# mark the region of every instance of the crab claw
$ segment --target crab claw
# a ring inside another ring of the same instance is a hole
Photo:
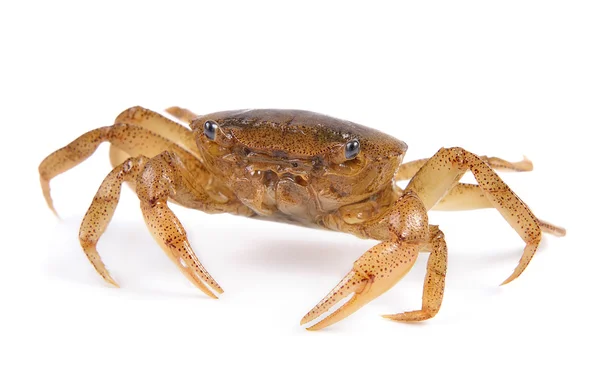
[[[347,317],[395,285],[413,266],[418,254],[418,245],[397,243],[388,241],[375,245],[356,261],[352,269],[328,295],[303,317],[300,324],[303,325],[319,318],[345,299],[344,303],[332,313],[313,325],[306,330],[319,330],[335,323]]]

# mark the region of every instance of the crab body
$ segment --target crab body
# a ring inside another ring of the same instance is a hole
[[[385,316],[396,321],[419,321],[433,317],[440,309],[444,291],[447,251],[443,233],[438,227],[429,223],[427,212],[431,209],[462,209],[497,208],[526,243],[521,261],[506,283],[519,276],[532,258],[544,232],[562,236],[565,230],[538,219],[493,170],[528,171],[533,167],[528,160],[512,163],[495,157],[477,156],[461,148],[442,148],[431,158],[402,163],[408,145],[398,139],[362,125],[316,113],[297,110],[244,110],[220,112],[200,116],[174,106],[166,111],[189,124],[190,129],[147,109],[135,106],[120,114],[113,125],[92,130],[47,157],[39,166],[42,189],[48,205],[53,209],[49,185],[51,179],[88,158],[103,141],[111,142],[110,158],[114,168],[104,180],[83,220],[79,236],[82,247],[94,267],[107,282],[116,285],[100,258],[95,246],[114,213],[123,183],[130,183],[138,196],[145,221],[157,242],[191,282],[214,299],[223,291],[197,258],[187,239],[186,231],[166,203],[173,203],[210,213],[230,213],[255,218],[344,232],[381,241],[358,259],[344,279],[302,319],[302,324],[315,323],[307,329],[319,329],[341,320],[390,288],[410,270],[420,250],[430,252],[421,310]],[[472,171],[478,184],[462,184],[459,180],[466,171]],[[398,180],[410,180],[405,190],[398,187]]]

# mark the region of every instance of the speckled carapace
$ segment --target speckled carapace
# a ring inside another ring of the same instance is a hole
[[[389,289],[410,270],[420,251],[430,252],[421,309],[384,317],[399,321],[421,321],[435,316],[440,308],[444,291],[447,251],[443,233],[437,226],[429,224],[427,212],[431,209],[448,210],[496,208],[526,243],[522,258],[507,283],[519,276],[530,262],[541,240],[542,231],[563,237],[565,230],[538,219],[493,170],[530,171],[533,165],[527,159],[513,163],[494,157],[478,156],[461,148],[442,148],[433,157],[401,164],[407,148],[404,142],[365,126],[315,113],[296,110],[242,110],[221,112],[199,116],[185,109],[173,107],[166,112],[189,124],[191,129],[145,108],[133,107],[120,114],[113,125],[89,131],[44,159],[39,168],[42,189],[49,207],[54,211],[49,188],[50,180],[87,159],[102,142],[111,142],[110,158],[114,168],[104,180],[83,220],[79,235],[82,248],[96,270],[110,284],[117,285],[105,267],[96,249],[97,242],[109,223],[118,202],[122,183],[127,181],[137,194],[146,224],[157,242],[191,282],[212,298],[224,292],[199,261],[189,243],[184,228],[168,206],[169,202],[210,213],[227,213],[342,232],[380,241],[357,260],[345,278],[301,320],[301,324],[314,323],[306,329],[320,329],[343,319]],[[466,171],[472,172],[478,184],[459,183]],[[410,180],[405,190],[396,185],[399,180]]]

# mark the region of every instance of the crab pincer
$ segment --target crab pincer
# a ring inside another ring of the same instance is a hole
[[[303,317],[301,325],[309,323],[325,314],[339,303],[346,300],[338,309],[306,329],[311,330],[318,330],[333,324],[347,317],[394,286],[412,267],[417,257],[419,245],[403,245],[393,242],[385,242],[376,245],[369,250],[355,262],[352,269],[328,295]]]

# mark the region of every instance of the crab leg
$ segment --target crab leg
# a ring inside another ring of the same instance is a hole
[[[478,185],[462,183],[458,183],[439,201],[430,209],[444,211],[469,210],[487,208],[493,208],[494,206],[490,200]],[[529,159],[525,158],[518,162],[511,162],[495,157],[480,156],[480,159],[486,164],[494,170],[518,172],[526,172],[533,170],[533,165]],[[396,180],[407,180],[412,178],[430,159],[422,159],[403,164],[399,169],[396,175]],[[564,236],[567,232],[562,228],[556,226],[544,221],[537,219],[540,227],[542,231],[556,236]]]
[[[385,315],[382,317],[397,321],[422,321],[431,318],[437,314],[441,306],[445,287],[445,280],[447,265],[447,249],[443,233],[435,226],[430,226],[431,242],[430,240],[431,253],[429,257],[422,298],[422,308],[418,310],[391,315]]]
[[[166,112],[178,119],[189,124],[193,120],[198,117],[198,115],[191,111],[187,109],[175,106],[172,107],[168,108],[167,107]]]
[[[195,142],[194,136],[192,131],[179,123],[175,122],[156,112],[139,106],[135,106],[128,109],[119,114],[115,120],[116,124],[121,123],[133,125],[144,128],[153,133],[158,135],[183,148],[194,155],[200,155]]]
[[[111,156],[112,166],[117,167],[130,157],[143,155],[149,158],[153,157],[166,150],[174,151],[186,169],[192,173],[187,179],[195,185],[195,189],[199,191],[209,184],[214,191],[211,195],[214,199],[225,201],[233,196],[221,197],[222,192],[216,184],[210,182],[210,175],[199,160],[192,154],[163,136],[143,127],[126,123],[117,123],[113,125],[100,128],[87,132],[69,144],[46,157],[39,166],[40,181],[47,204],[55,213],[50,193],[50,184],[51,179],[79,164],[92,155],[102,142],[110,142],[116,156]],[[152,121],[152,115],[148,115],[146,121]],[[136,110],[134,114],[138,114],[140,110]],[[167,131],[166,127],[161,133]],[[158,129],[158,124],[153,128]]]
[[[210,296],[215,297],[208,287],[217,292],[223,292],[200,263],[191,248],[181,224],[166,205],[166,200],[149,194],[159,192],[175,202],[187,207],[199,209],[209,213],[228,212],[250,215],[233,196],[220,189],[219,185],[209,181],[210,177],[200,161],[191,154],[167,139],[145,128],[125,123],[118,123],[112,126],[96,129],[81,136],[66,146],[56,151],[43,160],[39,168],[41,185],[48,205],[54,211],[50,194],[49,184],[52,178],[72,168],[90,156],[102,142],[109,142],[123,153],[135,156],[116,166],[103,182],[83,221],[80,232],[80,242],[87,256],[95,268],[107,282],[116,285],[101,260],[96,250],[96,244],[109,223],[118,202],[122,182],[130,182],[135,184],[146,221],[158,242],[188,278],[199,288]],[[149,158],[163,153],[157,160],[150,161]],[[146,162],[151,162],[153,166],[143,167]],[[151,116],[144,121],[151,120]]]
[[[406,191],[412,191],[420,197],[427,210],[432,209],[445,194],[455,186],[466,171],[470,170],[473,174],[485,196],[520,236],[526,244],[523,255],[516,269],[502,284],[509,283],[522,273],[531,260],[541,240],[541,234],[540,221],[536,218],[528,207],[500,178],[485,161],[473,154],[461,148],[442,148],[421,168],[407,186]]]
[[[479,185],[459,183],[451,190],[431,209],[445,211],[468,210],[486,208],[494,208],[494,206]],[[540,227],[543,232],[562,237],[566,235],[565,229],[544,221],[538,218],[536,218]]]
[[[216,298],[207,285],[220,294],[224,292],[202,265],[193,251],[187,239],[186,233],[181,224],[166,204],[166,199],[174,195],[171,191],[176,188],[186,194],[185,186],[182,182],[180,173],[170,160],[174,154],[164,153],[151,159],[144,156],[129,159],[120,166],[116,168],[105,178],[84,218],[80,231],[80,242],[84,251],[96,270],[108,283],[118,286],[106,269],[96,249],[97,242],[105,230],[117,206],[122,182],[135,180],[136,188],[140,201],[143,214],[149,229],[158,243],[187,278],[198,288],[211,297]],[[208,199],[208,195],[198,195],[199,199]]]
[[[482,160],[493,169],[496,170],[512,172],[528,172],[533,170],[533,165],[531,161],[525,157],[520,162],[512,162],[496,157],[480,156],[481,161]],[[422,159],[416,160],[402,164],[395,175],[395,181],[410,180],[418,172],[420,168],[426,164],[431,159],[427,158],[428,159]]]
[[[424,164],[419,169],[397,202],[388,218],[389,240],[378,244],[358,259],[353,268],[331,292],[302,319],[301,324],[314,321],[345,299],[345,303],[332,313],[307,329],[314,330],[323,328],[341,320],[390,288],[408,272],[414,263],[419,250],[431,250],[423,292],[422,306],[420,310],[385,316],[390,319],[400,321],[421,321],[435,316],[441,306],[444,290],[447,259],[447,249],[442,232],[434,226],[428,227],[426,212],[431,209],[450,191],[457,186],[460,179],[468,169],[473,173],[485,198],[499,211],[523,239],[526,245],[521,261],[513,273],[503,284],[510,282],[520,275],[533,256],[541,239],[541,230],[560,235],[563,230],[537,219],[523,202],[517,197],[484,160],[461,148],[443,148]]]
[[[49,207],[56,213],[51,198],[49,184],[52,178],[76,166],[92,155],[103,142],[111,142],[127,153],[127,157],[143,155],[152,157],[175,145],[168,140],[143,128],[127,124],[114,124],[116,125],[99,128],[85,133],[66,146],[54,152],[45,158],[39,166],[40,180],[45,199]],[[124,159],[115,167],[122,163]]]
[[[123,111],[115,120],[115,124],[123,123],[138,126],[167,139],[170,143],[174,143],[197,157],[199,155],[192,131],[184,126],[173,121],[151,110],[139,106],[135,106]],[[131,154],[117,145],[111,145],[109,153],[110,155],[111,164],[115,167],[129,157]]]
[[[97,192],[88,210],[85,215],[80,228],[79,237],[80,243],[86,255],[96,270],[103,278],[107,282],[118,287],[118,285],[107,270],[98,253],[96,247],[99,239],[105,231],[116,209],[120,196],[121,186],[124,181],[133,181],[149,159],[144,156],[129,159],[119,166],[113,169],[106,177]]]
[[[50,180],[58,175],[72,168],[82,162],[93,154],[100,144],[106,140],[110,127],[104,127],[85,133],[68,145],[54,152],[45,158],[41,163],[39,167],[40,181],[44,197],[49,208],[57,215],[51,196],[50,189]]]
[[[341,307],[315,324],[306,329],[311,330],[317,330],[338,322],[356,311],[366,304],[392,287],[412,268],[420,250],[429,243],[429,233],[426,210],[415,193],[409,192],[401,196],[394,206],[389,219],[390,240],[377,244],[361,256],[354,264],[352,269],[331,292],[302,318],[301,325],[317,319],[345,298],[350,297]]]
[[[140,201],[140,206],[147,226],[154,238],[164,251],[179,268],[184,275],[201,290],[210,297],[217,298],[207,287],[219,293],[224,293],[221,288],[199,261],[188,241],[185,229],[167,204],[167,199],[176,197],[174,195],[185,188],[185,184],[181,181],[182,173],[178,162],[172,160],[175,154],[168,152],[164,152],[150,160],[136,181],[136,191]]]
[[[494,207],[478,185],[462,183],[458,183],[431,209],[436,210],[450,211],[461,210],[470,210],[486,208],[492,208]],[[495,170],[514,172],[526,172],[533,170],[533,164],[526,158],[518,162],[511,162],[495,157],[480,156],[480,158],[489,166]],[[396,181],[407,180],[411,179],[430,159],[421,159],[402,164],[395,176]],[[542,226],[542,231],[553,233],[548,227]]]

